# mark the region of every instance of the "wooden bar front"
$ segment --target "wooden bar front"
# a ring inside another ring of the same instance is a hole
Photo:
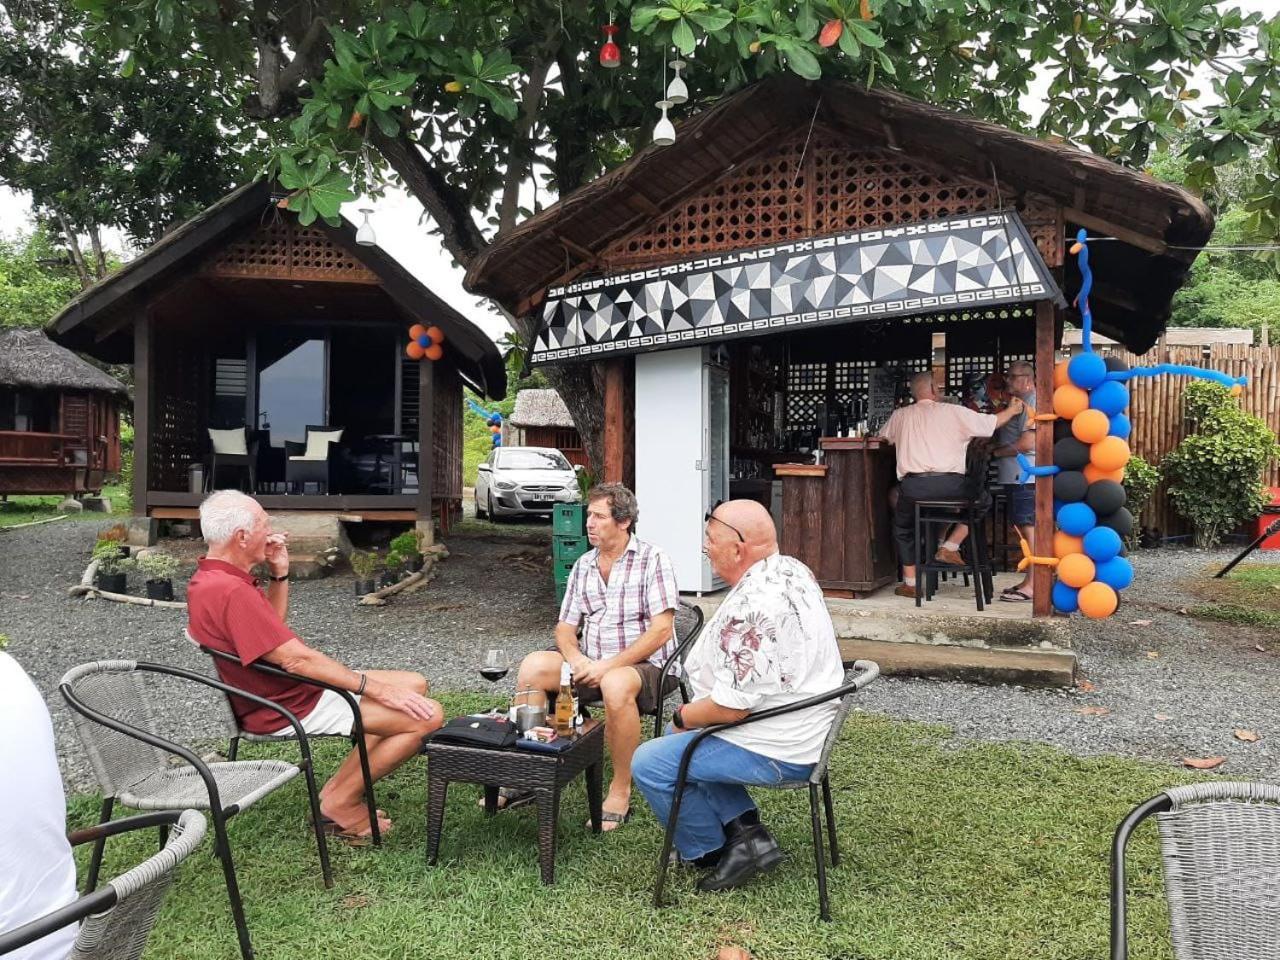
[[[822,438],[823,465],[779,464],[773,469],[783,483],[782,552],[801,560],[813,571],[824,591],[831,595],[862,596],[896,580],[897,566],[888,493],[896,481],[894,450],[878,438],[834,438]]]

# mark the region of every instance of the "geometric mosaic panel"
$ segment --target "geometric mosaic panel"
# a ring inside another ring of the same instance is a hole
[[[920,223],[887,227],[713,255],[549,289],[531,362],[550,363],[594,355],[636,353],[798,328],[873,320],[960,307],[1046,300],[1065,302],[1017,213],[1009,211],[967,215]]]

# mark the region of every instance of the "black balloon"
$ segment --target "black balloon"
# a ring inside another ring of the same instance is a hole
[[[1059,440],[1073,436],[1071,428],[1071,421],[1062,418],[1055,420],[1053,430],[1055,443]]]
[[[1110,480],[1099,480],[1089,485],[1085,500],[1098,516],[1106,516],[1114,513],[1125,505],[1127,497],[1125,490],[1121,483]]]
[[[1053,495],[1056,499],[1066,502],[1078,502],[1086,498],[1086,494],[1090,485],[1083,473],[1077,470],[1065,470],[1055,475],[1053,479]]]
[[[1104,362],[1108,371],[1125,371],[1129,369],[1129,365],[1120,358],[1112,356],[1104,357]]]
[[[1054,446],[1054,455],[1053,462],[1063,470],[1080,470],[1090,462],[1089,446],[1074,437],[1066,437],[1057,441]]]
[[[1098,525],[1111,528],[1123,538],[1129,536],[1133,528],[1133,516],[1126,508],[1122,507],[1112,514],[1098,518]]]

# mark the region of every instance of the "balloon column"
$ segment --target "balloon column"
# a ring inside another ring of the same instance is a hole
[[[443,331],[437,326],[426,327],[420,324],[415,324],[409,328],[409,341],[406,345],[405,352],[410,359],[415,360],[428,359],[434,361],[441,359],[443,355],[443,349],[441,345],[445,339]]]
[[[1020,453],[1023,483],[1031,476],[1052,476],[1056,527],[1052,557],[1034,557],[1025,541],[1019,570],[1038,563],[1057,569],[1051,597],[1054,607],[1062,613],[1080,612],[1090,618],[1105,618],[1116,612],[1120,592],[1133,582],[1134,570],[1125,555],[1123,539],[1132,531],[1134,519],[1125,505],[1124,469],[1130,458],[1131,423],[1125,413],[1130,395],[1125,383],[1134,377],[1176,374],[1218,381],[1238,394],[1245,378],[1232,378],[1221,372],[1170,364],[1130,369],[1121,359],[1094,354],[1091,341],[1092,317],[1088,299],[1092,283],[1086,232],[1081,229],[1071,251],[1077,258],[1083,282],[1077,299],[1082,321],[1082,352],[1054,367],[1053,415],[1036,418],[1055,420],[1053,465],[1034,466]]]
[[[485,421],[492,436],[492,446],[496,448],[502,446],[502,435],[503,419],[501,413],[487,410],[469,397],[467,402],[471,410]]]

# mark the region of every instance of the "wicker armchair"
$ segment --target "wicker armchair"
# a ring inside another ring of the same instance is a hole
[[[155,922],[157,913],[179,865],[200,843],[206,831],[205,819],[193,809],[180,812],[153,813],[113,822],[70,834],[71,845],[104,841],[107,837],[142,828],[159,827],[166,839],[160,852],[94,891],[60,909],[0,935],[0,955],[8,954],[41,939],[62,928],[82,921],[70,958],[74,960],[139,960]]]
[[[260,661],[252,664],[250,668],[257,672],[336,692],[345,700],[353,716],[353,729],[349,739],[353,742],[358,753],[364,782],[364,793],[371,825],[371,837],[374,845],[381,845],[381,836],[361,712],[358,703],[349,691],[327,683],[298,675]],[[235,730],[229,741],[228,760],[236,761],[240,741],[263,742],[293,739],[297,734],[261,736],[242,729],[235,715],[229,695],[223,698],[226,708],[224,716],[229,727]],[[229,653],[201,646],[188,631],[184,630],[186,639],[214,660],[223,660],[239,664],[239,658]],[[306,734],[311,739],[337,735],[329,734]]]
[[[278,789],[302,772],[305,776],[312,819],[325,886],[333,886],[309,743],[298,719],[279,705],[194,672],[159,664],[118,660],[87,663],[71,669],[62,679],[58,689],[72,709],[75,727],[104,795],[100,820],[106,824],[116,803],[139,810],[207,809],[213,821],[217,853],[222,863],[231,908],[244,960],[252,960],[253,954],[226,830],[226,820]],[[236,695],[280,714],[294,729],[301,757],[298,765],[279,760],[234,761],[206,763],[193,750],[160,737],[144,680],[144,674],[185,680]],[[105,841],[97,841],[91,857],[86,884],[87,893],[96,887]],[[170,756],[185,760],[185,765],[173,766]]]
[[[834,811],[828,772],[830,757],[852,705],[854,695],[879,677],[879,666],[872,661],[858,660],[846,675],[846,683],[839,688],[783,706],[763,710],[736,721],[701,728],[690,741],[681,759],[656,877],[653,899],[654,907],[663,907],[662,897],[689,766],[695,750],[707,737],[724,730],[745,725],[762,719],[784,715],[837,699],[840,703],[819,758],[807,780],[783,782],[763,789],[808,790],[809,796],[821,919],[831,920],[826,878],[826,860],[818,795],[820,787],[826,816],[832,867],[839,865],[839,856]]]
[[[704,616],[700,608],[685,601],[680,601],[675,612],[674,632],[677,644],[675,649],[662,668],[658,686],[660,694],[654,709],[648,716],[654,717],[653,736],[660,736],[662,732],[665,702],[672,693],[679,692],[684,703],[689,703],[689,693],[683,678],[683,666],[703,626]],[[661,693],[665,688],[669,677],[675,675],[678,685],[666,694]],[[583,707],[601,705],[601,700],[581,703]]]
[[[1155,815],[1158,825],[1174,956],[1179,960],[1267,960],[1280,957],[1280,787],[1244,782],[1210,782],[1172,788],[1135,807],[1118,827],[1113,842],[1111,868],[1111,960],[1127,960],[1125,851],[1132,832],[1143,820]]]

